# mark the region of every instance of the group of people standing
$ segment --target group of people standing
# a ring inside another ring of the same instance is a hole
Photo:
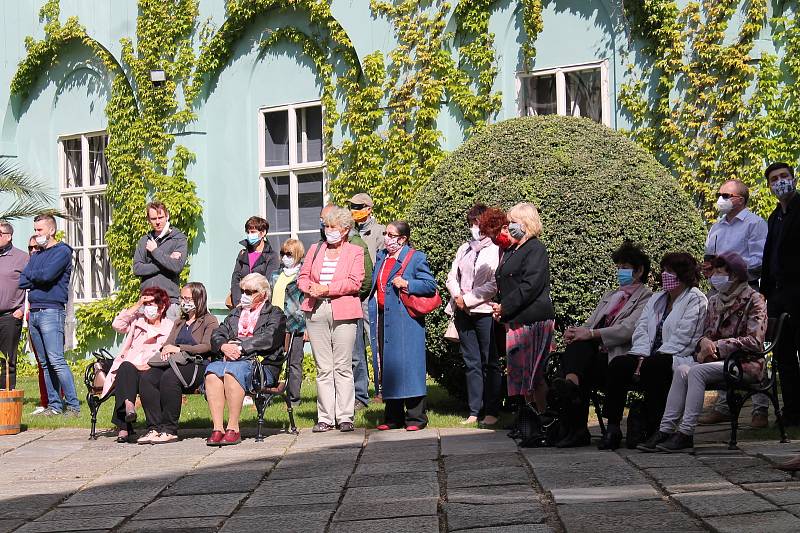
[[[353,431],[355,412],[375,400],[385,403],[384,419],[377,429],[419,430],[427,425],[425,319],[410,308],[410,299],[436,296],[437,287],[425,254],[412,248],[410,224],[399,220],[382,227],[374,218],[372,197],[362,192],[350,198],[347,208],[329,205],[320,213],[320,240],[307,251],[299,240],[288,239],[275,251],[266,238],[270,224],[261,217],[248,218],[231,277],[230,312],[221,325],[208,310],[206,288],[200,283],[178,284],[188,254],[186,236],[170,224],[166,205],[154,201],[146,207],[152,230],[139,241],[132,268],[141,279],[141,299],[116,317],[112,326],[126,337],[114,362],[99,370],[106,376],[104,394],[115,392],[114,422],[119,426],[118,441],[131,441],[137,395],[141,397],[149,431],[137,441],[141,444],[175,442],[182,394],[199,386],[208,398],[213,424],[209,445],[240,443],[239,416],[253,377],[253,362],[263,358],[267,381],[277,382],[281,367],[275,355],[283,349],[288,355],[288,394],[293,404],[299,403],[304,341],[310,341],[317,370],[317,420],[313,432]],[[644,394],[645,423],[649,439],[631,444],[645,451],[677,451],[691,446],[706,386],[722,380],[722,362],[734,352],[755,352],[763,344],[768,316],[792,315],[783,340],[775,349],[787,424],[800,425],[800,366],[798,360],[800,306],[800,208],[793,167],[775,162],[764,174],[779,203],[767,222],[747,209],[749,190],[735,179],[722,184],[716,206],[722,216],[709,232],[703,264],[686,252],[669,252],[659,261],[661,290],[654,293],[647,287],[652,264],[641,248],[627,241],[611,255],[619,286],[603,295],[595,311],[582,325],[565,329],[561,368],[569,402],[559,447],[589,445],[588,408],[591,391],[605,390],[608,430],[598,447],[615,450],[623,440],[620,427],[628,389],[637,385]],[[463,423],[497,424],[503,377],[500,361],[504,357],[507,392],[544,411],[548,403],[543,366],[554,345],[555,313],[550,293],[549,256],[540,238],[543,228],[536,206],[521,202],[507,211],[477,204],[464,215],[470,238],[458,248],[447,276],[447,308],[465,364],[469,414]],[[44,414],[79,413],[73,380],[63,360],[64,311],[72,262],[70,247],[55,240],[55,220],[43,215],[34,221],[37,253],[29,258],[11,246],[12,226],[0,223],[0,261],[8,264],[0,291],[0,328],[17,327],[27,289],[30,311],[31,339],[43,369],[50,405]],[[753,426],[766,426],[766,404],[761,397],[754,400]],[[375,398],[370,401],[366,343],[371,346]],[[756,381],[763,373],[763,360],[753,359],[745,370]],[[705,419],[712,422],[725,418],[724,400]],[[707,296],[698,288],[703,274],[714,288]]]

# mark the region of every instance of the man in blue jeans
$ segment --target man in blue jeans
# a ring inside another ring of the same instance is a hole
[[[66,244],[55,240],[56,222],[51,215],[39,215],[34,220],[34,231],[40,251],[32,256],[20,276],[19,287],[29,291],[28,298],[30,308],[29,323],[29,335],[35,352],[41,364],[48,395],[48,408],[38,414],[42,416],[64,415],[77,417],[80,413],[80,405],[77,395],[73,376],[65,360],[64,353],[65,336],[64,332],[65,318],[65,307],[68,299],[70,278],[72,269],[72,249]],[[63,401],[58,391],[63,391],[64,397]]]

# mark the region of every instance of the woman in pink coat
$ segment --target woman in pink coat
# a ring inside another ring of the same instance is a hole
[[[144,288],[138,302],[133,306],[120,312],[112,322],[112,327],[118,332],[126,335],[120,350],[109,371],[104,384],[102,395],[103,398],[114,388],[115,406],[112,422],[119,428],[117,442],[129,442],[133,436],[132,425],[137,419],[135,402],[139,387],[139,380],[142,373],[149,369],[148,361],[160,350],[173,328],[173,321],[166,318],[166,312],[170,305],[169,295],[163,289],[156,287]]]
[[[317,369],[318,419],[313,432],[327,432],[337,425],[342,432],[353,431],[355,399],[352,365],[352,354],[357,328],[357,320],[363,316],[359,293],[365,273],[364,266],[364,250],[359,246],[348,243],[348,234],[354,223],[349,211],[339,207],[328,207],[323,218],[325,240],[312,246],[298,276],[298,288],[306,295],[301,308],[306,314],[306,328],[312,347]]]

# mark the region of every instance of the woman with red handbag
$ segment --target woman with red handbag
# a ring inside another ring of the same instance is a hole
[[[395,221],[387,226],[384,241],[385,249],[378,252],[373,273],[373,288],[369,298],[370,337],[373,353],[377,354],[378,374],[382,388],[385,407],[384,422],[376,428],[380,430],[398,429],[404,427],[408,431],[417,431],[428,425],[425,410],[426,382],[426,350],[424,316],[442,303],[425,254],[410,247],[410,225],[404,221]]]

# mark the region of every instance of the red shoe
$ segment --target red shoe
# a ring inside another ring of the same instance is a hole
[[[399,429],[399,426],[387,424],[382,424],[375,427],[380,431]]]
[[[208,438],[206,442],[208,446],[220,446],[223,439],[225,435],[222,431],[214,430]]]
[[[419,426],[413,425],[409,426],[406,426],[406,431],[418,431],[420,430],[424,428]]]
[[[228,429],[225,433],[223,438],[219,444],[223,446],[228,445],[235,445],[241,443],[241,437],[240,432]]]

